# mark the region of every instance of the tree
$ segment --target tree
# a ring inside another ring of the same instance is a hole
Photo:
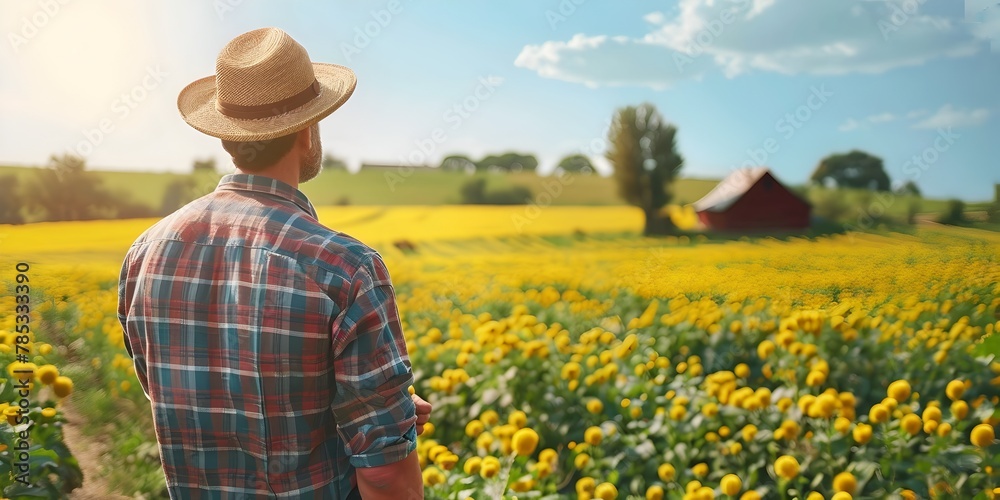
[[[938,222],[942,224],[959,225],[967,222],[965,215],[965,203],[958,199],[949,199],[945,208],[938,218]]]
[[[595,171],[593,164],[587,156],[580,154],[574,154],[564,157],[558,164],[558,168],[560,168],[564,171],[570,173],[584,173],[589,174]]]
[[[173,181],[168,185],[164,193],[159,211],[159,215],[163,216],[168,215],[180,208],[193,199],[192,191],[195,189],[195,182],[193,178],[185,177]]]
[[[324,154],[322,162],[322,168],[325,170],[347,170],[346,162],[341,159],[330,154]]]
[[[0,176],[0,224],[20,224],[24,222],[21,212],[22,197],[19,189],[19,181],[17,176],[13,175]]]
[[[194,161],[192,171],[196,173],[199,172],[210,172],[214,173],[218,171],[216,169],[217,167],[216,160],[213,156],[205,159],[199,159]]]
[[[897,190],[898,194],[908,195],[912,195],[917,197],[921,197],[921,192],[919,188],[913,180],[909,180]]]
[[[471,174],[475,172],[476,168],[476,163],[466,156],[462,155],[450,155],[443,159],[439,167],[443,171],[454,171],[463,172],[467,174]]]
[[[673,182],[683,165],[683,157],[677,152],[675,140],[677,128],[665,121],[652,104],[645,103],[637,107],[630,106],[618,110],[613,118],[608,134],[609,147],[606,156],[614,169],[614,175],[620,196],[627,202],[642,209],[645,215],[644,235],[662,234],[672,230],[672,223],[659,214],[659,210],[671,200],[665,186]]]
[[[824,185],[832,185],[843,188],[848,187],[884,191],[889,191],[891,183],[889,177],[885,171],[882,159],[878,157],[859,150],[853,150],[848,153],[832,154],[822,159],[810,178],[813,183]]]
[[[39,170],[28,192],[30,203],[42,213],[44,220],[53,221],[87,220],[114,216],[115,199],[101,187],[101,179],[86,171],[85,161],[82,157],[70,154],[64,154],[60,156],[51,156],[47,167]]]
[[[534,155],[525,155],[514,152],[508,152],[500,155],[489,155],[485,157],[477,163],[477,169],[487,171],[510,172],[518,172],[524,170],[533,171],[538,167],[538,162]]]

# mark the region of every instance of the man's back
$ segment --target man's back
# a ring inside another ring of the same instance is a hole
[[[263,176],[239,174],[225,176],[214,193],[195,201],[153,226],[131,247],[122,269],[119,314],[140,381],[151,400],[164,470],[172,498],[252,498],[277,496],[342,499],[354,485],[354,468],[378,466],[405,458],[415,447],[414,408],[406,389],[413,382],[388,273],[378,254],[360,242],[322,226],[305,196],[288,184]]]

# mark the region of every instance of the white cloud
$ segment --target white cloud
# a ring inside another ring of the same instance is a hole
[[[969,110],[956,109],[950,104],[945,104],[937,111],[933,115],[911,125],[912,128],[925,129],[934,129],[942,127],[967,127],[980,125],[990,117],[990,111],[985,108],[981,108]],[[840,132],[847,132],[858,129],[866,129],[873,125],[887,123],[903,119],[913,121],[929,113],[924,109],[917,109],[908,112],[904,115],[899,115],[889,112],[885,112],[868,116],[861,120],[850,118],[837,127]]]
[[[844,132],[850,131],[859,128],[860,124],[857,120],[853,119],[848,119],[848,120],[839,126],[838,125],[838,130]]]
[[[590,85],[636,85],[663,88],[683,79],[697,78],[711,70],[720,69],[730,78],[751,70],[793,74],[813,74],[880,73],[897,67],[919,65],[933,58],[971,56],[983,47],[966,24],[917,12],[903,19],[893,17],[892,2],[852,2],[834,0],[680,0],[678,12],[671,18],[659,12],[644,17],[653,25],[651,32],[640,38],[577,35],[569,41],[551,41],[525,46],[515,62],[516,66],[534,70],[542,76]]]
[[[951,104],[946,104],[931,116],[921,121],[914,124],[912,128],[925,129],[933,129],[945,127],[950,127],[954,128],[978,126],[985,122],[990,117],[990,111],[985,108],[972,109],[968,110],[954,108]]]
[[[894,114],[886,112],[887,113],[883,113],[867,117],[867,120],[871,123],[884,123],[893,121],[897,119],[897,118]]]

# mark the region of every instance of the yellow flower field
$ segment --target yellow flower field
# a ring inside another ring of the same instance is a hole
[[[995,428],[1000,421],[1000,368],[995,331],[1000,328],[1000,234],[960,229],[924,229],[916,234],[848,234],[816,238],[713,240],[703,237],[650,239],[624,235],[641,227],[641,214],[629,208],[542,207],[529,215],[524,207],[354,207],[321,209],[322,221],[374,245],[384,256],[394,280],[416,379],[415,390],[435,405],[432,421],[417,444],[428,498],[814,498],[995,498],[1000,492],[1000,460]],[[104,414],[123,435],[116,452],[125,472],[118,482],[127,492],[158,493],[162,480],[149,427],[142,425],[145,401],[123,348],[115,311],[118,264],[128,245],[152,220],[0,226],[1,276],[11,291],[0,299],[0,364],[15,370],[14,261],[31,263],[33,413],[39,441],[58,449],[57,425],[64,404],[88,405],[87,394],[122,403]],[[52,472],[61,479],[37,478],[43,487],[66,488],[75,484],[71,464],[54,461]],[[0,483],[15,497],[17,485],[8,481],[4,451],[0,451]],[[11,423],[0,423],[0,450],[11,445]],[[0,405],[10,409],[15,397],[0,389]],[[416,251],[399,251],[392,242],[413,241]]]

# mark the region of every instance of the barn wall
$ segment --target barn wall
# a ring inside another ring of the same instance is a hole
[[[738,200],[724,212],[699,212],[699,218],[709,227],[719,230],[803,229],[809,226],[811,207],[782,185],[769,174],[766,174]]]

